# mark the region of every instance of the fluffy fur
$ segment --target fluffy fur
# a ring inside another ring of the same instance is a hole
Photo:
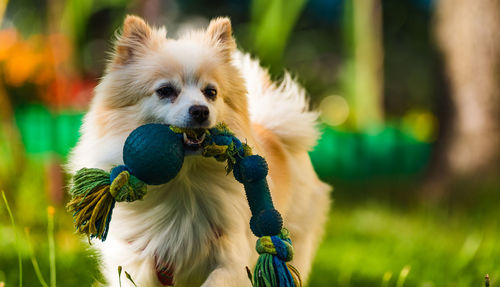
[[[269,181],[274,203],[283,216],[286,227],[290,230],[295,249],[295,257],[292,263],[299,269],[304,279],[308,276],[315,251],[320,239],[329,207],[329,187],[317,178],[307,153],[317,140],[316,113],[309,111],[304,92],[287,74],[281,83],[273,83],[268,74],[256,61],[236,50],[229,19],[219,18],[212,21],[206,30],[192,32],[176,40],[167,38],[165,28],[150,28],[140,17],[128,16],[125,20],[122,34],[118,37],[113,55],[104,77],[95,90],[95,95],[81,129],[81,137],[77,146],[72,152],[68,166],[71,173],[83,167],[110,169],[113,165],[122,164],[122,150],[125,139],[133,129],[150,121],[189,127],[210,127],[223,120],[242,139],[267,159],[270,169]],[[117,267],[121,264],[139,286],[160,286],[155,269],[169,263],[175,267],[175,286],[251,286],[245,271],[245,265],[252,269],[256,261],[255,239],[249,228],[250,213],[243,188],[231,175],[226,176],[223,163],[193,155],[186,157],[184,165],[177,177],[167,184],[148,187],[148,193],[143,200],[131,203],[116,203],[107,241],[94,243],[102,258],[102,270],[109,286],[118,286]],[[205,105],[211,113],[204,124],[195,124],[190,120],[188,110],[191,105]],[[178,91],[175,97],[161,98],[157,91],[166,84]],[[208,84],[217,90],[217,98],[208,98],[202,91]],[[122,280],[122,286],[129,286],[127,280]]]

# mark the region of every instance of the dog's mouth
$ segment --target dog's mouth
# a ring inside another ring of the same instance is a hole
[[[205,139],[206,133],[205,129],[188,129],[190,130],[185,130],[183,133],[183,138],[184,144],[186,148],[193,151],[197,150],[202,147],[203,142]]]

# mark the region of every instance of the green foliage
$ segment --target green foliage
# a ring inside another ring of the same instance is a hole
[[[64,6],[60,23],[60,29],[67,35],[68,35],[74,44],[74,47],[77,51],[78,57],[74,63],[77,66],[84,66],[83,48],[90,29],[92,27],[90,21],[92,15],[100,11],[108,9],[116,9],[123,13],[123,9],[127,4],[128,1],[122,0],[102,0],[98,1],[90,0],[69,0],[64,2]],[[103,27],[103,29],[107,29],[111,34],[122,21],[115,23],[114,27]],[[120,15],[120,19],[125,15]]]
[[[251,11],[255,48],[262,61],[266,64],[276,64],[280,63],[288,40],[291,33],[306,2],[305,0],[288,0],[290,1],[280,0],[271,1],[263,0],[256,0],[252,2],[252,11]]]

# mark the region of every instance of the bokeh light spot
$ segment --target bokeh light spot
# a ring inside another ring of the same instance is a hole
[[[326,96],[321,102],[320,105],[321,119],[327,124],[333,126],[337,126],[343,124],[347,119],[349,115],[349,106],[347,102],[343,97],[335,95]]]
[[[403,117],[402,125],[403,129],[415,137],[417,140],[430,143],[435,141],[437,136],[438,122],[435,116],[431,112],[427,111],[416,110],[412,110]]]

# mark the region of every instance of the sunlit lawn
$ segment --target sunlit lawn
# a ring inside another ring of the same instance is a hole
[[[387,203],[365,201],[355,205],[338,203],[334,205],[330,218],[325,238],[316,258],[309,286],[483,286],[484,276],[488,272],[493,279],[492,287],[500,273],[497,267],[500,262],[500,250],[497,246],[500,231],[497,218],[492,210],[478,210],[466,212],[435,207],[427,208],[390,207]],[[86,250],[87,243],[78,241],[72,233],[70,218],[62,209],[56,213],[57,224],[56,241],[57,271],[57,286],[90,286],[98,276],[95,265],[96,260],[92,258]],[[16,286],[18,282],[18,272],[14,233],[8,222],[8,217],[2,206],[0,233],[2,237],[0,241],[0,281],[5,281],[7,286]],[[44,280],[49,281],[49,273],[47,235],[44,226],[46,218],[40,218],[40,223],[30,229],[31,238]],[[19,226],[25,286],[41,286],[35,274],[29,254],[24,230]],[[17,218],[22,226],[22,218]],[[43,205],[40,209],[47,209]]]
[[[438,208],[410,210],[390,208],[386,205],[365,203],[351,208],[338,206],[333,209],[325,239],[317,255],[310,286],[463,286],[484,286],[484,274],[489,273],[491,278],[497,278],[500,274],[497,267],[500,262],[500,251],[498,247],[499,229],[497,217],[489,218],[482,209],[466,214]],[[476,213],[483,213],[479,217]]]

